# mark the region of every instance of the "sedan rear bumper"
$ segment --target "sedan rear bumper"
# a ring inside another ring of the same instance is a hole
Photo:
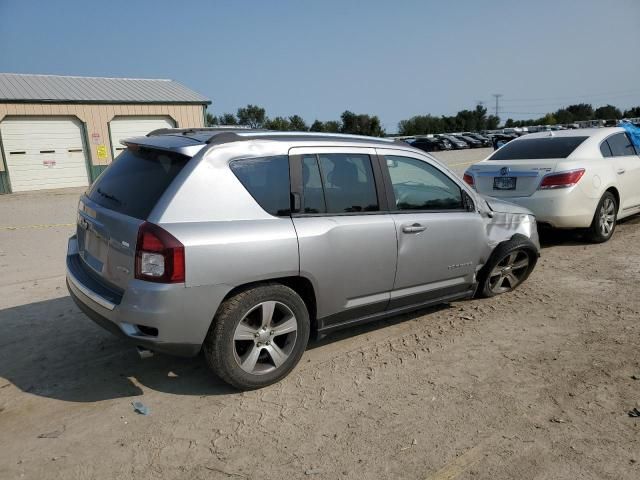
[[[520,205],[532,211],[538,223],[546,223],[555,228],[586,228],[591,225],[598,200],[587,197],[580,188],[574,187],[564,189],[537,190],[533,195],[526,197],[500,197],[499,199]]]

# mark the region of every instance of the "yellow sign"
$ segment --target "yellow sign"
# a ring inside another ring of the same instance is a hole
[[[106,145],[102,144],[96,147],[97,157],[100,160],[105,160],[109,157],[108,156]]]

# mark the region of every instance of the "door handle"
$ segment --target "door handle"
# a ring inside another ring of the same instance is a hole
[[[618,169],[617,172],[617,174],[621,175],[625,173],[627,171],[624,169]]]
[[[418,233],[426,230],[426,227],[418,223],[415,223],[411,225],[406,225],[402,227],[402,231],[405,233]]]

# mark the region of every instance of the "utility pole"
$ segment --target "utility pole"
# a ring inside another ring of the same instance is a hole
[[[492,94],[493,97],[495,97],[495,116],[499,118],[499,98],[503,96],[503,94]]]

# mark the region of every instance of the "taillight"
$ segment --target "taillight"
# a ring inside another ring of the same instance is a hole
[[[544,176],[540,184],[539,189],[544,189],[567,188],[577,184],[584,174],[586,169],[578,169],[576,170],[552,174]]]
[[[137,279],[161,283],[180,283],[185,281],[185,267],[184,246],[172,235],[160,227],[152,223],[144,222],[139,228],[136,248],[135,271],[135,278]]]
[[[474,187],[474,177],[471,175],[467,173],[464,173],[463,178],[464,182],[473,187]]]

